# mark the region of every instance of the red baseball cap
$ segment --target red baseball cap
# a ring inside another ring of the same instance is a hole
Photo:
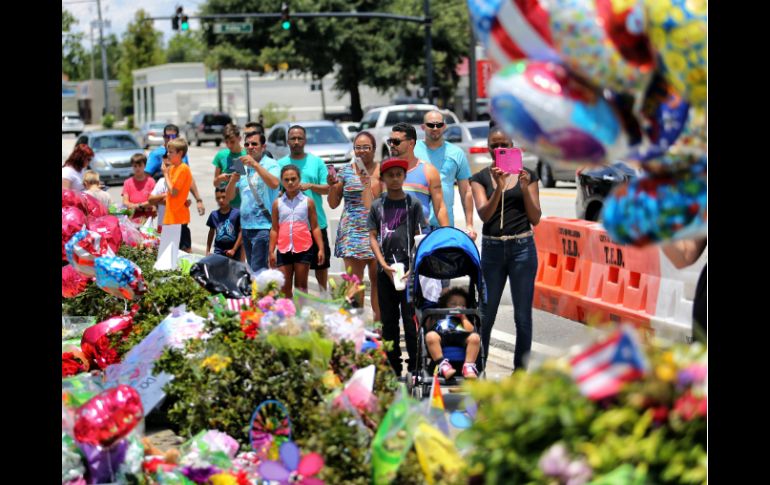
[[[382,162],[380,169],[380,173],[383,174],[390,169],[396,167],[400,167],[406,172],[408,168],[408,161],[401,159],[395,158],[391,158]]]

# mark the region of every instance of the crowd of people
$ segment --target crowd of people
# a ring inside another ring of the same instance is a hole
[[[354,138],[354,161],[337,172],[318,157],[305,151],[306,131],[300,124],[289,127],[287,138],[290,154],[276,161],[267,150],[264,129],[259,123],[246,123],[243,132],[231,123],[223,131],[225,146],[212,160],[217,208],[209,213],[206,251],[246,262],[254,274],[268,268],[279,268],[285,275],[284,293],[290,297],[294,288],[307,290],[310,269],[322,290],[326,290],[332,252],[323,197],[332,209],[344,204],[334,241],[334,254],[363,282],[365,269],[370,281],[371,306],[375,320],[382,322],[383,339],[394,343],[387,357],[398,374],[402,371],[399,318],[404,322],[409,371],[415,370],[417,358],[414,312],[402,283],[410,277],[415,234],[427,234],[440,227],[457,226],[475,241],[478,237],[473,226],[474,208],[482,221],[481,262],[488,298],[482,300],[481,333],[468,333],[469,355],[475,356],[481,343],[486,356],[505,281],[509,280],[517,335],[513,368],[526,369],[532,338],[532,305],[537,262],[532,226],[538,224],[541,214],[536,173],[526,169],[510,175],[493,165],[473,175],[464,152],[444,139],[446,125],[443,114],[433,110],[424,116],[425,140],[418,140],[415,127],[404,122],[394,125],[388,143],[391,157],[380,163],[374,161],[378,141],[366,130]],[[134,175],[123,184],[122,204],[133,211],[132,221],[140,223],[156,219],[159,232],[167,224],[181,224],[180,250],[191,251],[189,193],[194,198],[199,216],[205,215],[205,207],[189,167],[188,146],[174,124],[164,127],[164,144],[148,155],[136,154],[131,160]],[[86,170],[94,152],[86,145],[78,143],[62,169],[62,187],[99,193],[100,200],[109,204],[109,194],[99,190],[98,174]],[[442,356],[433,332],[426,328],[431,357],[447,379],[455,372]],[[513,140],[497,127],[491,127],[488,140],[489,152],[494,161],[496,148],[514,146]],[[463,301],[462,295],[443,280],[441,301],[446,304]],[[454,223],[454,185],[457,185],[465,221]],[[472,358],[462,368],[463,376],[471,379],[479,373]]]

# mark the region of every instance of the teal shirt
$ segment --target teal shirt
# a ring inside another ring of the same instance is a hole
[[[220,168],[222,173],[231,173],[234,171],[232,167],[235,159],[247,155],[247,151],[244,149],[238,154],[232,154],[229,149],[222,149],[215,156],[212,163],[214,166]],[[241,202],[241,198],[240,193],[236,193],[235,197],[231,203],[231,207],[240,208]],[[226,188],[227,183],[220,184],[221,188]]]
[[[242,176],[237,185],[242,200],[240,209],[241,219],[241,228],[246,229],[271,229],[272,225],[272,219],[266,217],[259,208],[248,181],[250,179],[261,200],[265,208],[268,212],[272,213],[272,206],[274,201],[278,195],[278,189],[271,189],[253,169],[247,166],[246,171],[248,178]],[[259,162],[270,174],[280,179],[280,168],[277,161],[265,155]]]
[[[442,185],[443,198],[447,209],[449,225],[454,226],[453,208],[454,200],[454,185],[456,181],[471,179],[471,173],[469,163],[465,154],[462,149],[446,141],[438,148],[434,150],[429,149],[423,140],[418,140],[413,153],[417,158],[428,161],[439,171]],[[430,225],[439,226],[432,205],[430,205]]]
[[[301,160],[295,160],[287,156],[278,160],[281,169],[287,165],[291,164],[295,165],[300,169],[301,173],[300,179],[302,183],[307,183],[321,185],[326,185],[328,172],[325,163],[317,156],[310,154],[306,154],[305,158]],[[321,195],[311,190],[308,190],[303,193],[312,198],[315,204],[319,229],[327,229],[327,221],[323,207],[323,200]]]

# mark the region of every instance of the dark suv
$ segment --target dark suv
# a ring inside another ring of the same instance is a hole
[[[226,124],[232,123],[232,119],[227,113],[209,112],[203,112],[194,116],[191,122],[186,125],[185,132],[185,136],[189,143],[195,142],[196,146],[201,146],[202,142],[214,141],[218,147],[223,140],[223,130]]]

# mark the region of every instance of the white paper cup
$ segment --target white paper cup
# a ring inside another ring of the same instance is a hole
[[[395,263],[390,266],[395,270],[394,275],[394,286],[397,291],[401,291],[405,289],[406,283],[403,279],[405,272],[405,267],[403,263]]]

